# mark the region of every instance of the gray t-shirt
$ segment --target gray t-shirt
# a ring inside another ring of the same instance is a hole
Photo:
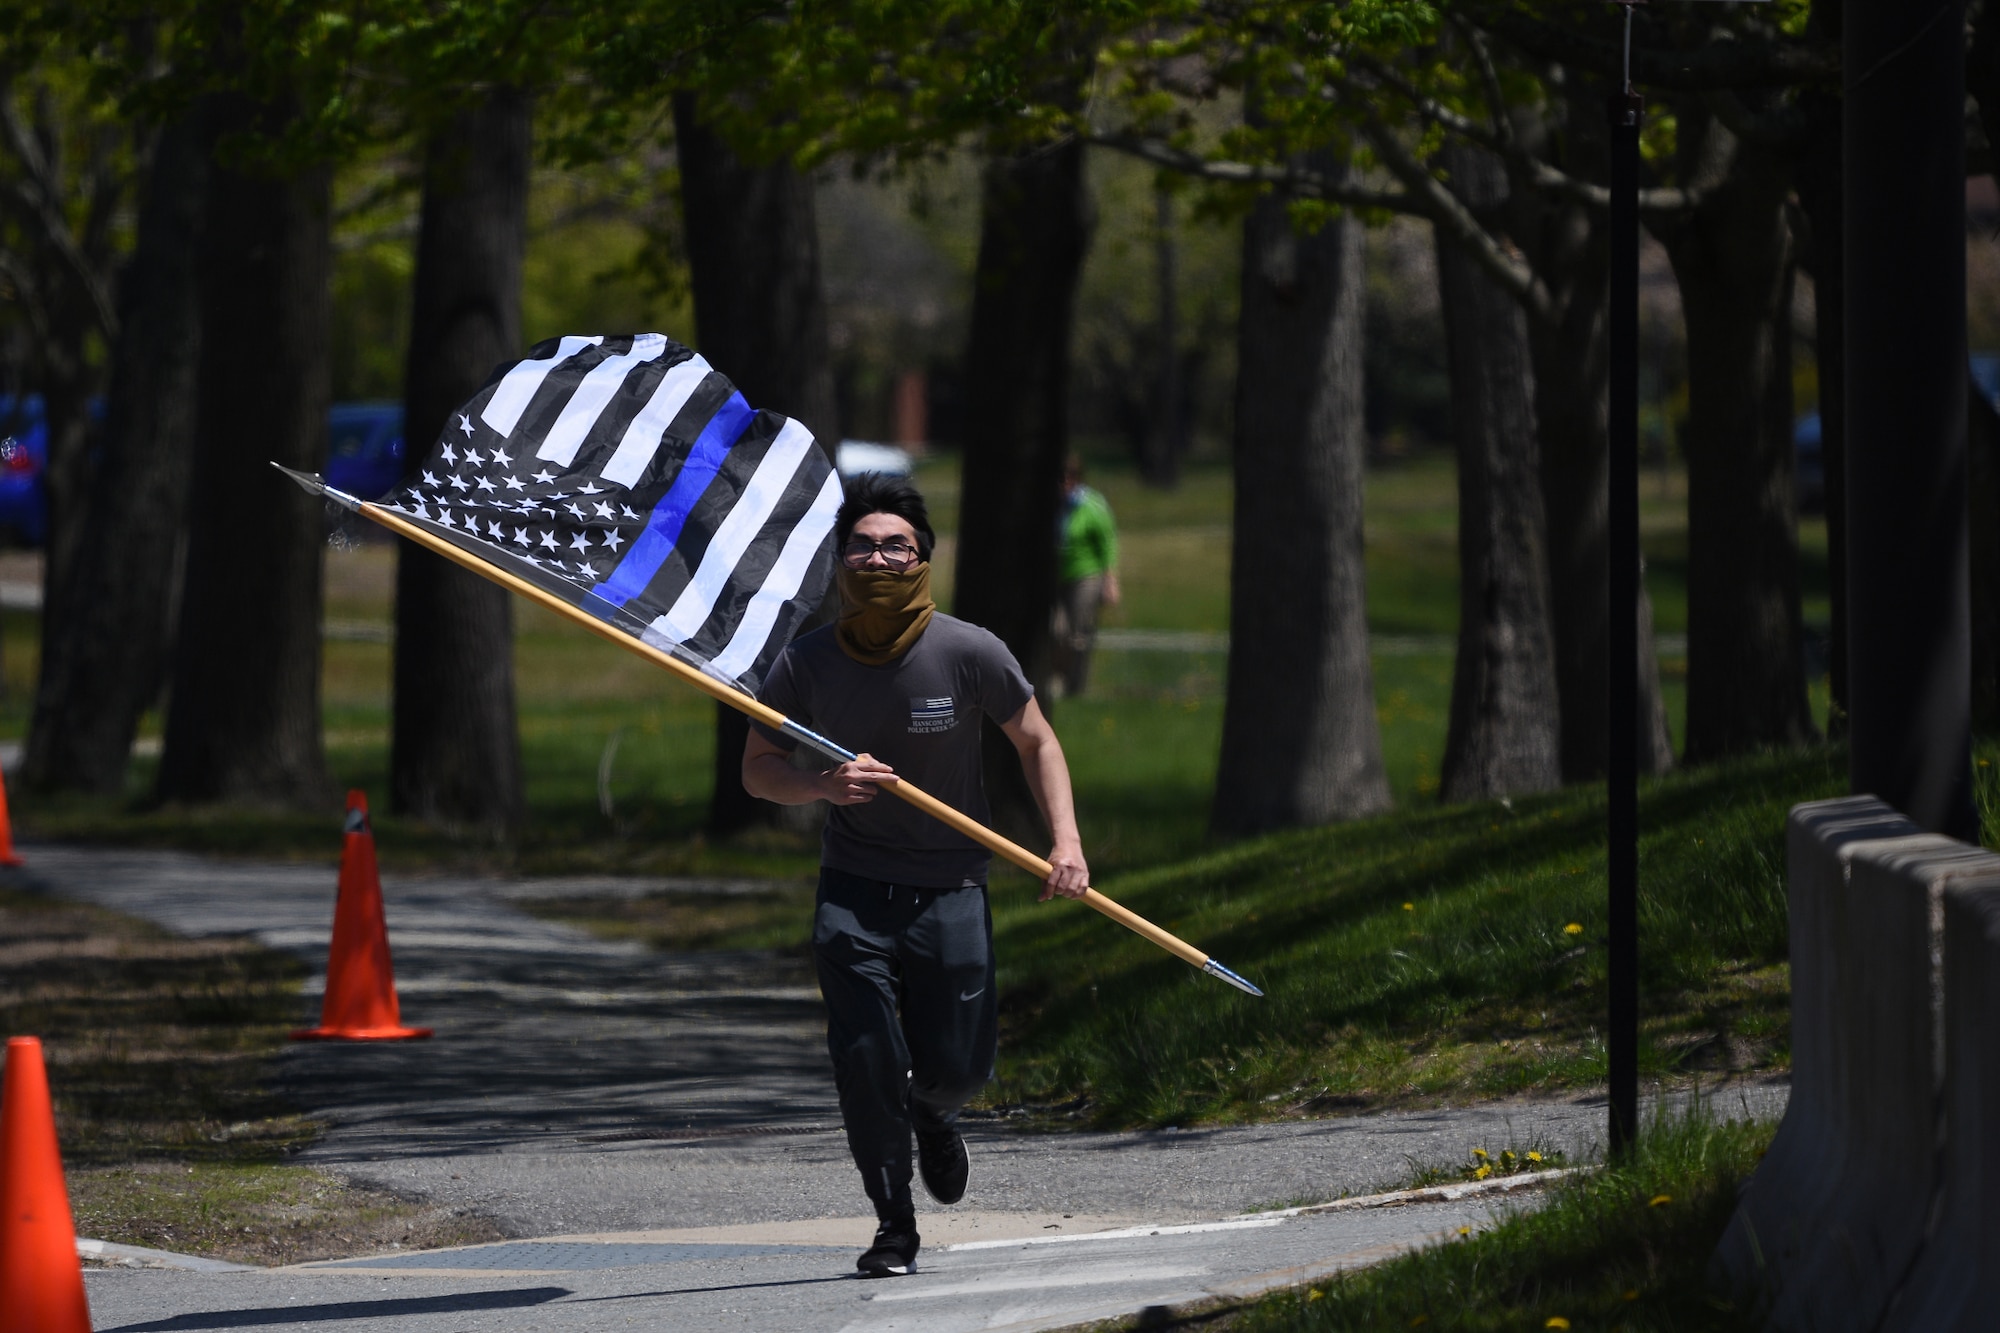
[[[794,721],[853,751],[869,753],[929,794],[984,824],[990,817],[981,779],[981,714],[1003,723],[1015,716],[1034,693],[1012,654],[993,633],[937,612],[915,644],[898,659],[876,667],[856,662],[840,649],[831,625],[801,636],[785,650],[766,677],[758,698]],[[870,803],[832,807],[824,828],[822,862],[831,868],[886,882],[926,887],[984,885],[991,854],[974,842],[885,791]],[[758,732],[789,752],[798,742],[758,724]]]

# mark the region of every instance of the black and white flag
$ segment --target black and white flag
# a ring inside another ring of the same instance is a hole
[[[823,594],[833,571],[832,528],[842,489],[828,458],[798,421],[754,408],[698,355],[661,334],[549,339],[497,373],[451,420],[414,481],[379,502],[460,547],[564,599],[624,632],[690,660],[712,676],[754,693],[763,675]]]

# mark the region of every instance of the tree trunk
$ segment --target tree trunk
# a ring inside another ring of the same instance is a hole
[[[1146,483],[1166,490],[1178,485],[1181,460],[1186,448],[1187,421],[1184,370],[1180,349],[1178,306],[1178,263],[1174,193],[1161,187],[1155,191],[1156,223],[1154,239],[1157,298],[1156,389],[1144,437],[1145,450],[1141,460],[1141,476]]]
[[[2000,731],[2000,414],[1977,385],[1969,384],[1967,456],[1969,599],[1970,608],[1971,712],[1973,730],[1983,735]]]
[[[1844,226],[1849,580],[1850,789],[1875,795],[1927,829],[1968,841],[1978,837],[1970,751],[1970,627],[1965,443],[1966,305],[1964,6],[1960,2],[1918,9],[1888,0],[1849,0],[1842,13]]]
[[[955,596],[956,613],[998,633],[1038,685],[1048,677],[1050,617],[1056,583],[1056,530],[1063,470],[1069,446],[1067,411],[1070,340],[1076,292],[1093,225],[1082,172],[1083,147],[1074,143],[989,164],[984,180],[981,227],[966,370],[962,496]]]
[[[700,120],[694,95],[676,94],[674,110],[685,231],[700,349],[711,364],[730,378],[752,406],[770,408],[802,421],[831,456],[836,443],[837,417],[827,339],[827,321],[811,181],[782,161],[761,165],[746,162]],[[710,831],[723,835],[780,817],[780,809],[748,796],[739,777],[748,721],[736,710],[717,704],[713,791],[708,820]]]
[[[983,180],[981,226],[965,372],[960,525],[954,600],[954,613],[989,629],[1003,640],[1035,684],[1044,709],[1049,709],[1051,666],[1050,616],[1057,587],[1056,537],[1063,469],[1069,449],[1068,416],[1070,349],[1076,294],[1093,227],[1080,142],[990,161]],[[1034,807],[1011,747],[991,724],[985,734],[985,776],[996,823],[1023,837],[1040,835]]]
[[[1608,712],[1608,375],[1605,334],[1608,259],[1607,220],[1586,208],[1523,189],[1513,191],[1514,238],[1531,256],[1551,295],[1551,315],[1529,325],[1540,452],[1540,478],[1547,522],[1563,781],[1578,782],[1602,778],[1606,768]],[[1553,159],[1571,174],[1600,183],[1609,177],[1604,107],[1595,90],[1573,81],[1568,96],[1566,133]],[[1640,709],[1650,723],[1640,730],[1638,761],[1641,772],[1661,773],[1672,765],[1671,746],[1661,699],[1650,604],[1642,585],[1640,593]]]
[[[161,799],[316,806],[330,796],[322,747],[320,708],[323,506],[269,466],[270,462],[316,472],[324,459],[330,388],[330,173],[321,167],[278,179],[216,164],[212,166],[202,241],[202,325],[197,442],[190,507],[185,582],[159,787]],[[232,98],[222,107],[228,120],[250,125],[255,112]]]
[[[71,618],[73,584],[84,534],[94,473],[88,403],[99,381],[78,356],[72,364],[73,373],[48,377],[42,386],[47,436],[43,489],[46,518],[42,610],[44,627],[57,638],[65,634]],[[61,340],[80,350],[86,341],[82,329],[77,329]]]
[[[480,388],[497,364],[521,354],[520,297],[531,145],[530,99],[515,90],[500,89],[435,133],[427,148],[405,391],[406,478],[420,473],[431,442],[447,429],[449,414]],[[512,663],[511,595],[504,589],[408,541],[398,541],[391,781],[392,809],[427,821],[474,826],[503,837],[519,825],[525,810]]]
[[[1804,677],[1792,436],[1790,307],[1792,290],[1791,240],[1784,213],[1789,173],[1767,155],[1735,141],[1719,123],[1683,114],[1681,133],[1723,137],[1708,153],[1733,154],[1727,173],[1690,218],[1654,228],[1667,248],[1681,292],[1688,337],[1689,411],[1685,436],[1689,471],[1689,668],[1684,758],[1693,764],[1772,746],[1798,746],[1816,738]]]
[[[196,382],[200,334],[200,290],[196,261],[206,183],[208,143],[197,114],[191,114],[160,133],[147,173],[135,244],[120,290],[120,332],[113,354],[99,478],[65,597],[70,613],[46,620],[41,679],[24,759],[23,782],[33,789],[115,795],[123,788],[132,743],[143,713],[159,695],[166,664],[174,574],[185,522],[188,477],[195,440]]]
[[[1261,198],[1245,221],[1239,329],[1228,687],[1212,820],[1219,833],[1238,834],[1352,818],[1385,810],[1391,802],[1380,751],[1366,618],[1362,512],[1365,448],[1361,341],[1365,303],[1362,226],[1346,214],[1308,236],[1295,232],[1282,196]],[[1346,164],[1328,153],[1310,154],[1306,164],[1330,178],[1346,172]]]
[[[1549,603],[1546,526],[1539,480],[1531,362],[1525,316],[1516,300],[1493,284],[1462,249],[1441,239],[1438,245],[1439,281],[1451,375],[1452,419],[1458,461],[1460,613],[1449,726],[1442,769],[1441,798],[1449,802],[1547,790],[1560,784],[1560,726]],[[1475,148],[1446,148],[1443,162],[1459,195],[1481,213],[1502,205],[1508,188],[1499,159]]]

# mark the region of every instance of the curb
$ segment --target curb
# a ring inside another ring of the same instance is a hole
[[[1486,1180],[1427,1187],[1339,1199],[1323,1203],[1241,1215],[1245,1218],[1290,1217],[1457,1200],[1491,1194],[1507,1194],[1540,1187],[1566,1177],[1595,1169],[1590,1167],[1569,1167],[1490,1178]]]
[[[78,1237],[76,1247],[79,1258],[114,1267],[146,1269],[164,1269],[203,1272],[246,1272],[263,1270],[253,1266],[135,1246]]]

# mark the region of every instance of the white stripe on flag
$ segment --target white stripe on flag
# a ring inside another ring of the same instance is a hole
[[[509,435],[536,392],[552,370],[584,348],[601,343],[602,335],[588,336],[571,335],[562,337],[555,355],[551,358],[522,360],[510,369],[495,390],[481,414],[482,421],[504,437]]]
[[[652,627],[672,643],[683,643],[703,626],[740,558],[769,519],[809,449],[813,448],[813,437],[798,421],[788,419],[741,495],[710,541],[697,571],[667,614],[652,621]]]
[[[617,391],[628,373],[639,364],[656,359],[668,349],[667,339],[657,334],[642,334],[635,337],[632,347],[627,352],[606,358],[584,376],[535,454],[538,459],[552,461],[565,468],[571,465],[579,448],[606,404]]]
[[[727,679],[735,679],[755,664],[785,603],[796,595],[809,567],[834,523],[844,493],[837,473],[830,472],[809,509],[794,528],[761,588],[754,596],[728,645],[711,661],[711,670]]]
[[[631,423],[616,450],[600,474],[601,478],[628,488],[636,484],[661,443],[664,433],[711,370],[709,364],[698,354],[670,369],[655,390],[648,403]]]

